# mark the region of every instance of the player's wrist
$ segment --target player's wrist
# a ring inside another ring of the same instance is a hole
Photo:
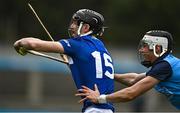
[[[102,104],[107,103],[107,98],[106,100],[107,95],[104,94],[100,95],[97,99],[98,103]]]

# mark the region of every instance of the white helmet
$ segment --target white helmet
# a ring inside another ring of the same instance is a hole
[[[166,37],[152,36],[148,35],[144,35],[143,40],[142,38],[141,43],[145,43],[148,44],[150,50],[153,50],[154,55],[157,57],[159,57],[163,55],[168,49],[168,39]],[[158,45],[162,46],[162,50],[160,54],[157,54],[156,51],[156,45]]]
[[[144,44],[147,44],[149,48],[149,50],[152,50],[154,55],[157,57],[160,57],[166,53],[168,53],[172,52],[172,46],[173,40],[171,34],[165,31],[155,30],[151,31],[150,31],[146,33],[140,42],[139,46],[139,50]],[[149,67],[153,65],[152,64],[151,62],[146,60],[146,62],[144,56],[139,51],[139,57],[142,65],[147,66],[145,67]],[[156,49],[156,45],[162,46],[161,47],[161,53],[158,53],[157,55]]]

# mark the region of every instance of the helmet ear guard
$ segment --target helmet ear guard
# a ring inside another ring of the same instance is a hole
[[[153,53],[156,57],[160,57],[165,53],[167,52],[167,49],[166,49],[161,46],[161,53],[157,53],[156,50],[157,50],[156,47],[158,45],[154,45],[153,48]]]
[[[84,34],[80,34],[82,33],[80,32],[83,25],[83,21],[82,23],[81,21],[77,32],[78,36],[83,36],[87,35],[92,34],[93,31],[91,30],[88,32]]]

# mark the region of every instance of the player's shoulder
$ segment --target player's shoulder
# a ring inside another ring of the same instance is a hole
[[[66,40],[70,43],[81,43],[82,41],[81,42],[82,38],[80,37],[76,37],[74,38],[70,38]]]
[[[158,62],[152,66],[152,67],[147,73],[155,74],[159,74],[160,75],[166,73],[171,73],[172,72],[172,68],[170,64],[168,64],[170,63],[164,60],[162,60]]]
[[[169,62],[165,60],[159,60],[159,61],[155,63],[152,67],[152,69],[155,68],[157,68],[157,70],[163,68],[171,68],[171,66]]]
[[[171,54],[170,54],[165,58],[163,59],[165,60],[171,64],[172,65],[174,65],[179,64],[180,66],[180,59],[176,57]]]
[[[171,66],[167,61],[163,60],[162,60],[158,62],[154,65],[152,67],[146,74],[146,76],[151,76],[161,81],[163,81],[170,77],[172,74],[172,70]]]

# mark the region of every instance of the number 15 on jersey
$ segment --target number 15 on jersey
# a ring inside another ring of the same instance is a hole
[[[96,72],[96,78],[103,78],[103,74],[104,75],[110,78],[110,79],[114,79],[114,70],[111,57],[107,54],[105,53],[103,53],[102,57],[100,53],[101,52],[95,51],[91,53],[94,58],[95,58]],[[105,62],[104,66],[112,69],[112,72],[110,72],[107,70],[106,69],[104,73],[103,71],[103,67],[102,60],[104,60],[104,64]]]

